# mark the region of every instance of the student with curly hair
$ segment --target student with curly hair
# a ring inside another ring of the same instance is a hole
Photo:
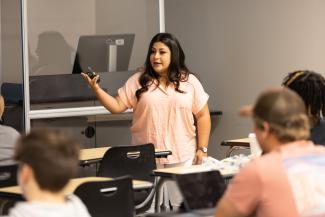
[[[325,145],[325,118],[324,120],[325,112],[325,81],[324,77],[320,74],[312,71],[306,70],[300,70],[289,73],[284,79],[281,85],[292,90],[298,94],[303,100],[307,109],[307,113],[309,120],[311,128],[311,132],[310,139],[316,144]],[[241,115],[244,116],[250,115],[251,110],[251,106],[249,105],[241,107],[240,112]]]
[[[325,114],[325,81],[324,77],[320,74],[312,71],[306,70],[301,71],[295,71],[287,75],[283,81],[282,85],[296,92],[303,100],[307,109],[307,112],[311,126],[311,134],[310,139],[316,144],[325,145],[325,122],[324,118]]]

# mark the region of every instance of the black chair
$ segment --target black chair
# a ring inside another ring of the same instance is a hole
[[[104,155],[98,170],[98,176],[107,177],[116,177],[126,175],[131,175],[133,179],[148,181],[154,184],[151,189],[137,190],[134,193],[135,208],[137,213],[141,213],[149,209],[151,205],[155,191],[155,177],[151,175],[153,170],[156,169],[155,152],[154,145],[150,143],[148,144],[139,145],[123,146],[116,146],[109,149],[107,151]]]
[[[120,217],[134,217],[134,203],[133,199],[132,178],[129,176],[125,176],[106,181],[98,181],[88,182],[84,183],[77,187],[74,193],[76,195],[83,201],[92,217],[105,217],[109,216]]]
[[[23,101],[23,88],[22,84],[18,83],[11,83],[3,82],[1,86],[1,93],[4,98],[6,106],[7,105],[22,105]]]
[[[0,187],[4,187],[13,186],[17,185],[17,174],[18,164],[11,164],[13,165],[8,165],[0,166]]]

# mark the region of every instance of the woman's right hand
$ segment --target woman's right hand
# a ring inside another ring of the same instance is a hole
[[[83,72],[80,74],[84,77],[83,78],[93,90],[94,91],[98,90],[100,87],[97,81],[99,79],[99,75],[96,75],[92,80],[87,74]]]
[[[97,75],[92,79],[85,73],[81,73],[84,79],[96,94],[97,98],[100,102],[106,109],[112,113],[119,113],[124,112],[127,108],[127,107],[118,96],[114,97],[110,95],[100,87],[98,83],[99,75]]]

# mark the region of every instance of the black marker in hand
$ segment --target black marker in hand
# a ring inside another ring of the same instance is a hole
[[[91,67],[89,65],[88,68],[89,71],[87,72],[86,73],[90,79],[92,79],[97,76],[97,73],[93,71]],[[98,84],[100,82],[100,78],[98,78],[97,81]]]

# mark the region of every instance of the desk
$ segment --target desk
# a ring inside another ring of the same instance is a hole
[[[167,168],[157,169],[153,171],[153,174],[160,177],[172,179],[174,175],[178,175],[203,172],[211,171],[212,169],[206,166],[202,165],[190,165],[192,166],[187,166],[177,167]],[[239,171],[235,170],[228,170],[224,169],[219,171],[224,178],[228,178],[233,176]]]
[[[233,151],[241,148],[245,148],[246,149],[250,147],[250,142],[249,138],[241,138],[243,139],[228,140],[222,141],[221,144],[223,146],[228,146],[229,148],[227,152],[226,157],[229,157]]]
[[[190,210],[192,211],[182,213],[176,212],[167,212],[163,213],[151,214],[146,215],[146,217],[214,217],[215,212],[215,208],[205,208],[207,209]]]
[[[161,197],[160,196],[160,188],[161,190],[163,184],[166,180],[171,179],[176,175],[188,174],[192,173],[196,173],[210,171],[213,169],[203,165],[190,165],[192,166],[175,167],[171,168],[167,168],[157,169],[153,171],[153,175],[159,177],[158,180],[156,187],[156,193],[155,208],[155,212],[159,212],[159,202],[160,202],[157,198]],[[221,174],[225,179],[229,179],[233,177],[237,172],[238,174],[238,170],[233,170],[221,169],[223,170],[219,170]]]
[[[67,185],[64,190],[66,194],[70,194],[74,192],[74,191],[80,184],[91,181],[100,181],[111,180],[111,178],[103,177],[81,177],[83,178],[79,178],[71,179]],[[0,188],[0,197],[4,197],[10,199],[19,200],[23,200],[22,192],[20,187],[18,186],[11,186],[13,187],[8,187]],[[145,181],[136,180],[132,180],[133,188],[136,190],[147,189],[152,187],[153,185],[152,183]]]
[[[82,149],[80,151],[79,161],[80,159],[80,165],[84,166],[87,165],[95,163],[99,163],[102,159],[104,155],[106,152],[110,147],[100,147],[96,148]],[[155,157],[158,158],[166,158],[167,156],[172,154],[172,152],[167,150],[168,151],[163,151],[155,149]]]

